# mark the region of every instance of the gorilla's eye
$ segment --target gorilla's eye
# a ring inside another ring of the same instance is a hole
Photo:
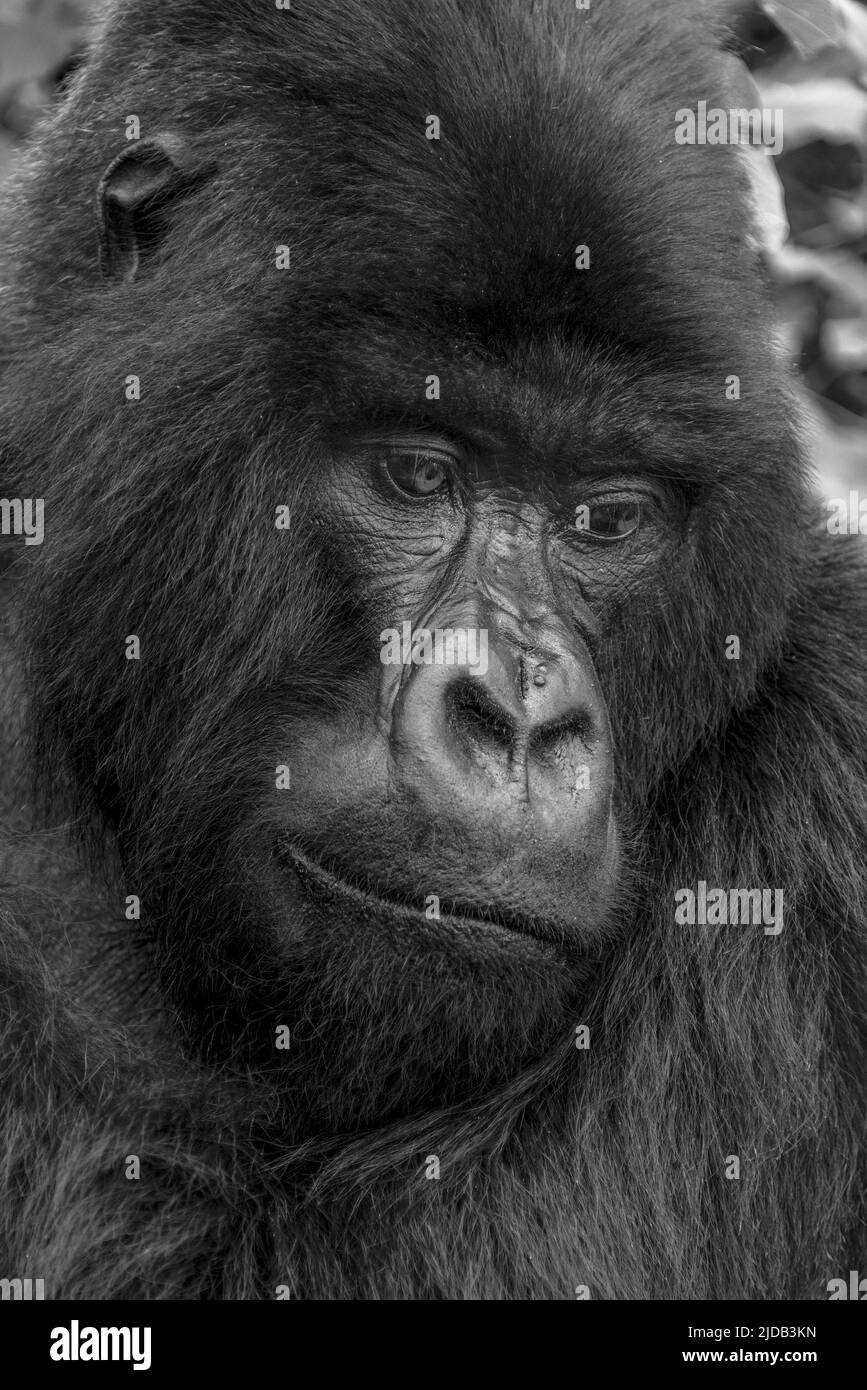
[[[617,542],[633,535],[638,531],[641,512],[640,499],[633,497],[610,497],[593,499],[576,507],[575,524],[577,532],[593,540],[604,542]]]
[[[420,445],[407,447],[395,446],[388,453],[384,462],[385,471],[390,482],[401,494],[414,498],[424,498],[446,490],[449,482],[451,457],[443,451]]]

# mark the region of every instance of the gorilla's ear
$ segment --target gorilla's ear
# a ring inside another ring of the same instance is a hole
[[[171,204],[201,180],[204,170],[191,168],[185,142],[175,135],[167,134],[136,141],[118,155],[107,168],[99,184],[96,197],[96,216],[99,233],[101,269],[107,278],[128,281],[136,279],[145,258],[159,247],[166,233],[166,216]]]

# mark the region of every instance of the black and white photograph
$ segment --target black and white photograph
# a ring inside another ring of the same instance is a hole
[[[29,1305],[58,1303],[26,1364],[54,1376],[110,1360],[159,1376],[197,1365],[159,1351],[158,1305],[211,1303],[228,1338],[250,1302],[572,1302],[568,1331],[589,1342],[607,1326],[585,1304],[620,1305],[617,1339],[640,1327],[625,1305],[680,1306],[659,1372],[692,1361],[823,1362],[822,1304],[867,1298],[867,10],[859,0],[0,0],[0,1326],[11,1329]]]

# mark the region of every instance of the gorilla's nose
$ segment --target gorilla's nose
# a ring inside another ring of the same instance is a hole
[[[582,701],[576,673],[564,658],[507,652],[491,650],[488,669],[484,675],[459,674],[446,684],[443,693],[451,728],[479,765],[487,764],[491,777],[523,778],[532,762],[544,768],[547,760],[568,757],[574,740],[584,746],[592,739],[592,717],[586,702]]]
[[[501,836],[529,828],[526,816],[532,815],[533,831],[543,831],[549,844],[571,842],[609,812],[613,777],[608,717],[589,653],[579,639],[527,649],[505,634],[491,630],[480,648],[485,657],[474,665],[421,665],[405,682],[394,711],[393,747],[402,776],[433,813],[446,810],[476,832],[487,828]]]

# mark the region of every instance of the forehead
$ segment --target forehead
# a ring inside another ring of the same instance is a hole
[[[682,286],[690,275],[734,281],[750,277],[737,252],[743,239],[742,178],[733,151],[675,145],[675,113],[701,95],[722,97],[727,66],[707,17],[712,7],[694,0],[606,0],[582,12],[566,0],[324,0],[280,12],[273,6],[217,5],[200,14],[181,0],[160,17],[176,44],[207,67],[207,79],[178,91],[174,75],[149,66],[148,17],[129,6],[106,39],[114,104],[133,111],[158,101],[162,119],[195,125],[213,145],[228,205],[262,234],[282,232],[293,248],[293,279],[303,296],[322,290],[335,310],[437,324],[450,341],[463,329],[483,346],[555,329],[585,338],[615,335],[622,344],[676,343],[685,310]],[[575,265],[578,246],[587,246],[590,261]],[[427,139],[435,116],[438,139]]]
[[[349,13],[339,47],[321,25],[301,24],[297,50],[280,52],[286,80],[278,98],[261,105],[257,117],[267,129],[233,191],[241,197],[245,180],[257,205],[270,190],[276,206],[267,215],[293,245],[292,273],[280,287],[288,332],[327,333],[332,358],[364,371],[357,343],[392,376],[485,358],[492,371],[509,369],[531,343],[567,362],[571,352],[642,359],[691,374],[737,350],[752,317],[760,325],[762,306],[756,264],[744,237],[744,180],[733,150],[676,146],[674,113],[701,91],[718,88],[723,65],[706,26],[666,23],[672,5],[643,7],[612,0],[586,15],[561,4],[524,6],[484,0],[480,4],[406,7],[384,4],[364,7],[374,34],[350,31],[360,12]],[[647,32],[657,35],[652,49],[635,56]],[[438,118],[438,140],[426,138],[430,116]],[[732,323],[731,301],[738,300],[739,325]]]

